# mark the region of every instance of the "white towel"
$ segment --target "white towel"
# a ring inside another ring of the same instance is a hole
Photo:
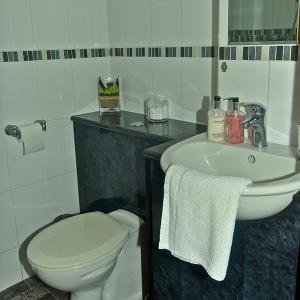
[[[230,254],[239,198],[241,193],[247,185],[251,183],[250,179],[227,176],[222,176],[207,174],[177,165],[171,165],[168,170],[166,176],[164,190],[164,196],[160,235],[159,249],[166,249],[170,250],[172,254],[180,259],[190,263],[202,265],[213,279],[220,281],[225,279]]]

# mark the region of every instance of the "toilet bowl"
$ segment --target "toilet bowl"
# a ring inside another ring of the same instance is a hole
[[[29,244],[27,250],[27,258],[33,270],[40,279],[50,286],[60,290],[71,292],[71,300],[130,300],[142,300],[141,259],[141,246],[139,235],[142,222],[138,217],[131,213],[123,210],[117,210],[107,215],[100,212],[95,212],[73,216],[48,227],[35,236]]]

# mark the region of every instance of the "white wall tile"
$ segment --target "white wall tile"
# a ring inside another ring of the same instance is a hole
[[[16,50],[30,48],[32,47],[33,38],[31,17],[31,13],[30,0],[1,0],[0,21],[0,44],[2,49],[10,50],[12,49]]]
[[[45,136],[45,153],[47,165],[47,171],[48,177],[51,177],[68,172],[76,170],[75,153],[74,141],[73,130],[73,126],[72,121],[68,118],[64,118],[51,121],[47,122],[47,130]]]
[[[0,192],[2,192],[7,191],[10,187],[10,183],[8,167],[7,158],[7,153],[5,143],[5,136],[4,129],[5,127],[2,116],[3,109],[2,111],[1,100],[0,102]]]
[[[128,106],[129,106],[129,111],[137,112],[140,113],[144,113],[144,101],[152,95],[152,60],[147,59],[143,58],[136,58],[130,62],[128,70],[127,85],[127,98],[130,99]]]
[[[74,96],[73,92],[72,73],[71,62],[65,60],[63,61],[43,61],[37,63],[39,88],[41,105],[42,115],[44,119],[49,120],[64,117],[68,117],[74,113],[74,102],[73,100]]]
[[[54,177],[49,179],[50,203],[51,201],[52,212],[53,218],[57,217],[58,215],[65,214],[79,213],[79,203],[77,181],[77,177],[76,172],[72,172],[66,174]]]
[[[121,58],[112,57],[111,60],[111,73],[115,76],[120,76],[121,78],[121,109],[124,110],[129,110],[129,97],[128,78],[128,67],[130,63],[133,60],[130,58],[125,58],[119,59]]]
[[[98,0],[89,0],[88,2],[80,0],[66,0],[67,4],[68,29],[69,35],[69,46],[72,48],[85,48],[100,47],[100,28],[98,4]]]
[[[7,159],[7,155],[5,147],[4,139],[1,134],[0,137],[0,192],[6,191],[10,188],[10,184],[8,168]]]
[[[17,141],[17,139],[8,136],[4,139],[6,140],[7,150],[8,163],[11,185],[14,188],[23,186],[46,178],[45,153],[45,149],[28,155],[23,155],[23,145]]]
[[[125,14],[125,23],[126,41],[124,46],[132,47],[135,46],[151,46],[151,7],[150,2],[152,1],[146,0],[131,0],[127,1],[125,6],[124,4]]]
[[[192,0],[186,1],[182,0],[182,44],[190,46],[191,45],[212,45],[212,0],[201,0],[203,1],[196,0]]]
[[[236,61],[227,61],[228,68],[226,73],[221,71],[221,62],[219,62],[219,92],[222,97],[225,98],[232,96],[240,97],[240,102],[252,102],[264,104],[267,107],[268,90],[269,72],[269,62],[267,61],[254,62]]]
[[[12,203],[11,192],[6,192],[4,193],[0,193],[0,253],[4,252],[17,246],[18,245],[18,241],[14,216],[14,212]]]
[[[11,14],[12,9],[11,4],[11,0],[3,0],[2,2],[1,0],[0,20],[0,41],[1,49],[6,50],[11,49],[12,47],[11,33],[8,29],[9,24],[11,23],[12,13]]]
[[[6,270],[0,272],[0,291],[4,290],[5,289],[9,286],[11,286],[21,281],[22,280],[21,269],[19,261],[18,252],[18,248],[15,248],[11,250],[4,253],[0,254],[0,270]]]
[[[298,125],[300,120],[299,113],[299,108],[300,84],[296,77],[299,78],[298,68],[296,69],[297,64],[294,62],[270,62],[270,69],[269,94],[267,113],[268,115],[268,140],[274,142],[284,144],[289,144],[290,142],[297,143],[297,123]]]
[[[13,190],[13,201],[15,212],[17,226],[17,230],[20,244],[34,232],[51,221],[52,221],[51,207],[49,197],[49,191],[47,181],[36,182],[37,183]]]
[[[109,41],[108,22],[108,4],[107,2],[111,0],[98,0],[99,8],[98,6],[99,11],[99,15],[100,21],[99,19],[100,33],[100,43],[101,47],[109,47]]]
[[[101,59],[101,75],[107,77],[114,76],[113,72],[112,74],[111,65],[111,59],[113,58],[109,57],[106,57]]]
[[[108,0],[108,28],[110,44],[110,47],[121,47],[125,44],[126,40],[125,31],[125,23],[124,4],[125,0]]]
[[[0,64],[0,101],[2,102],[3,116],[3,120],[5,124],[13,124],[20,125],[33,122],[34,121],[41,118],[41,112],[39,98],[36,67],[35,64],[23,62],[17,63]]]
[[[175,46],[180,45],[181,41],[181,0],[151,0],[152,24],[152,46]]]
[[[97,59],[82,59],[78,60],[73,60],[72,63],[73,83],[74,91],[74,102],[75,114],[79,114],[98,110],[98,99],[97,78],[101,73],[101,60]]]
[[[182,76],[182,67],[181,60],[176,58],[161,58],[153,61],[153,91],[155,95],[161,95],[165,97],[169,100],[169,112],[170,118],[178,119],[182,119],[182,86],[181,82]]]
[[[32,17],[33,31],[33,38],[35,47],[45,49],[58,49],[65,48],[69,47],[69,43],[67,25],[66,4],[66,0],[30,0],[31,2]]]
[[[207,122],[207,112],[209,108],[211,96],[211,76],[212,60],[208,59],[198,59],[194,58],[190,59],[184,58],[182,61],[182,119],[188,121],[196,122],[206,124]]]

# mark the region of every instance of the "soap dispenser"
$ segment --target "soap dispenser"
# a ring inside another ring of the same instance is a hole
[[[208,112],[208,139],[212,141],[220,142],[224,141],[224,131],[225,117],[225,113],[221,108],[221,97],[215,95],[214,100],[213,106]]]
[[[231,97],[226,99],[230,102],[229,103],[228,107],[232,107],[232,109],[232,110],[227,111],[226,116],[226,130],[225,128],[226,139],[227,143],[234,144],[239,144],[244,142],[244,129],[241,125],[241,122],[244,120],[245,116],[243,112],[239,110],[239,98],[237,97]],[[232,106],[229,104],[233,103],[232,104]]]

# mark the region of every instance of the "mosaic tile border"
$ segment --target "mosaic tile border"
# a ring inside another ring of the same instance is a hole
[[[210,58],[215,57],[215,46],[186,46],[184,47],[149,47],[127,48],[110,48],[110,55],[113,57],[171,57],[191,57],[189,58],[195,57]]]
[[[37,50],[32,50],[10,51],[0,51],[0,62],[16,62],[29,61],[48,60],[71,59],[82,58],[86,58],[105,57],[110,56],[110,48],[83,48],[81,49],[59,49]]]
[[[62,49],[34,50],[12,51],[0,51],[0,62],[16,62],[29,61],[48,60],[71,59],[105,57],[153,57],[194,57],[211,58],[215,56],[215,46],[201,46],[197,47],[189,46],[184,47],[141,47],[133,48],[135,47],[123,48],[96,48],[90,49],[86,48],[78,49]]]
[[[297,38],[297,35],[295,31],[294,33],[292,28],[278,28],[276,29],[256,29],[234,30],[229,30],[228,34],[228,38],[229,42],[242,43],[249,42],[253,43],[258,42],[283,42],[287,43],[287,41],[294,40],[294,42]]]
[[[232,60],[253,61],[298,61],[300,58],[300,47],[296,45],[293,46],[289,45],[280,45],[276,46],[241,46],[223,47],[219,47],[218,60]]]
[[[275,46],[230,46],[226,47],[202,46],[168,47],[148,47],[104,48],[61,49],[35,50],[9,51],[0,51],[0,62],[17,62],[28,61],[51,60],[70,59],[91,58],[114,57],[142,57],[157,58],[161,57],[172,58],[217,58],[221,60],[263,61],[295,61],[300,60],[300,47],[296,45],[281,45]]]

